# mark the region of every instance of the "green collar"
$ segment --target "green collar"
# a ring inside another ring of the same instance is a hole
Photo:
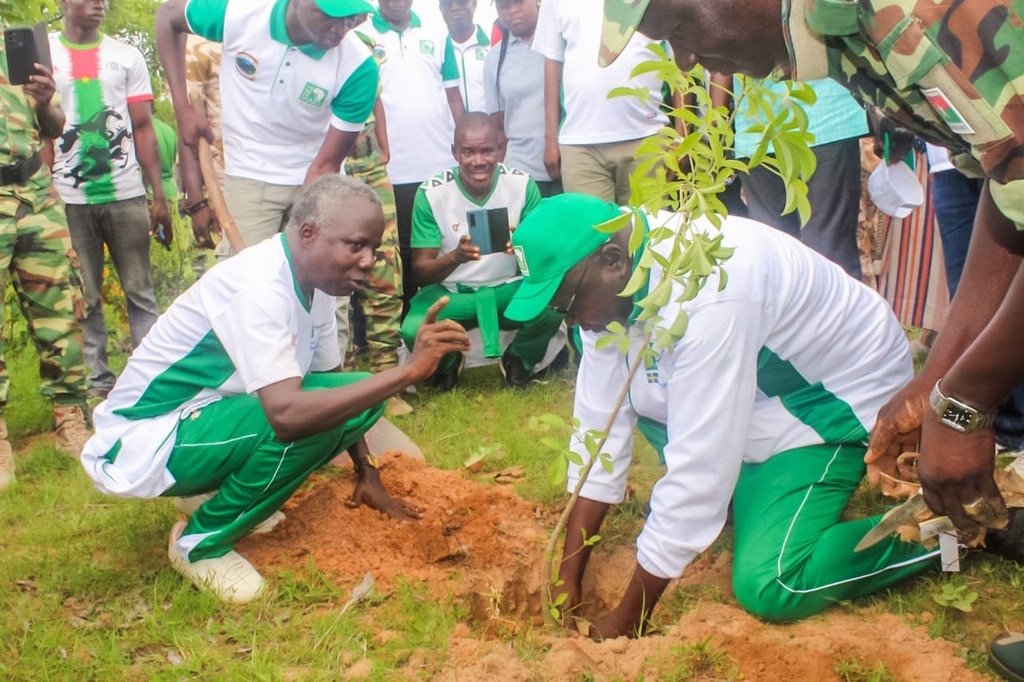
[[[326,50],[318,48],[313,44],[297,45],[293,44],[288,34],[286,24],[286,9],[290,0],[277,0],[273,6],[270,21],[270,34],[272,39],[289,47],[294,47],[307,56],[315,60],[319,60],[326,54]]]
[[[478,200],[470,195],[462,184],[458,165],[453,169],[454,177],[457,187],[465,198],[476,205],[482,207],[487,203],[493,194],[497,186],[500,172],[500,165],[496,165],[491,187],[487,194],[482,200]]]
[[[372,15],[371,20],[373,25],[378,32],[383,33],[390,31],[401,34],[403,31],[398,29],[390,24],[380,15],[379,10]],[[410,22],[406,29],[411,28],[417,28],[421,26],[421,21],[418,16],[414,11],[410,11]]]
[[[287,240],[286,235],[283,231],[278,236],[283,246],[283,249],[292,275],[294,290],[297,297],[307,312],[311,311],[311,299],[307,298],[302,290],[296,275],[291,251]]]
[[[69,49],[84,50],[91,49],[97,47],[103,42],[104,34],[100,33],[96,41],[86,44],[79,44],[68,41],[63,32],[59,36],[60,43]]]
[[[641,258],[648,245],[649,223],[646,215],[643,211],[633,215],[638,215],[642,224],[643,234],[641,245],[635,252],[633,258],[633,270],[635,271],[639,266]],[[637,318],[643,310],[637,303],[648,295],[650,287],[650,280],[649,276],[647,280],[644,284],[632,297],[634,304],[633,309],[627,321],[627,326],[631,325],[636,322]],[[636,221],[632,224],[636,227]]]

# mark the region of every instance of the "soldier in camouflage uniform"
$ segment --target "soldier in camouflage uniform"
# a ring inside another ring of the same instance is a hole
[[[950,149],[958,168],[986,179],[963,277],[948,318],[920,374],[881,410],[866,459],[875,468],[894,469],[894,454],[910,449],[920,440],[919,475],[929,507],[938,514],[947,514],[962,531],[975,531],[981,518],[995,528],[1006,524],[1009,516],[993,480],[994,433],[990,423],[996,408],[1024,377],[1024,270],[1020,254],[1024,253],[1024,25],[1021,0],[618,0],[604,0],[605,23],[598,58],[603,65],[612,62],[635,31],[671,42],[677,63],[685,70],[699,62],[713,71],[765,77],[773,72],[801,81],[832,77],[863,102],[873,104],[922,138]],[[1010,526],[1024,525],[1024,510],[1015,510]],[[1018,662],[1024,668],[1024,652],[1018,652]]]
[[[87,392],[87,373],[82,352],[82,329],[78,321],[84,314],[84,300],[63,206],[51,182],[49,169],[42,162],[40,133],[53,138],[61,134],[65,115],[53,101],[56,86],[50,72],[40,68],[29,86],[13,86],[8,82],[5,48],[0,42],[0,291],[5,291],[9,272],[12,278],[21,308],[40,356],[41,393],[53,400],[58,446],[77,458],[88,437],[84,416]],[[14,477],[14,460],[3,412],[8,392],[8,375],[0,346],[0,491],[6,488]],[[3,312],[0,308],[0,332],[3,326]]]
[[[190,33],[186,41],[185,66],[185,78],[190,104],[204,111],[215,139],[211,145],[211,154],[219,185],[223,189],[224,167],[224,155],[221,125],[221,106],[219,73],[221,61],[221,44]],[[179,204],[179,210],[184,214],[189,215],[196,243],[202,249],[210,248],[213,244],[211,233],[218,233],[220,229],[209,203],[205,201],[203,186],[199,179],[200,175],[194,168],[197,161],[191,150],[180,149],[179,154],[184,195]],[[197,276],[201,276],[207,267],[206,251],[199,250],[193,260],[192,267]],[[230,244],[222,238],[215,251],[218,258],[226,258],[230,252]]]
[[[378,85],[378,97],[372,114],[345,161],[345,172],[361,180],[374,189],[380,197],[385,219],[385,226],[380,247],[366,288],[352,299],[363,311],[371,371],[375,373],[397,366],[399,361],[398,351],[401,345],[400,326],[403,306],[402,265],[400,256],[396,209],[394,192],[386,167],[390,157],[385,119]],[[348,307],[339,306],[338,318],[339,344],[348,345],[348,362],[353,362],[356,348],[354,335],[350,333],[347,316]],[[412,408],[396,396],[389,399],[387,409],[390,416],[400,416],[412,412]],[[357,31],[358,36],[372,49],[380,67],[383,52],[374,48],[374,40]]]

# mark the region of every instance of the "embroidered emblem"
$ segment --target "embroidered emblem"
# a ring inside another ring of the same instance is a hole
[[[328,91],[324,88],[307,81],[299,97],[299,101],[314,107],[321,107],[327,100]]]
[[[452,224],[451,228],[453,232],[457,232],[459,231],[460,223],[457,222]]]
[[[419,43],[420,52],[423,54],[434,55],[435,51],[434,41],[431,40],[421,39]]]

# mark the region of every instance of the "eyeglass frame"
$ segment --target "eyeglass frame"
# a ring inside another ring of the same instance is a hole
[[[571,313],[582,283],[585,278],[590,265],[593,261],[594,255],[587,256],[587,261],[583,269],[567,305],[564,308],[548,304],[547,308],[565,317],[569,317]]]

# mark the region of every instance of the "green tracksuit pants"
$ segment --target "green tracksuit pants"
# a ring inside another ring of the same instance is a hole
[[[223,399],[194,412],[179,425],[176,441],[166,466],[177,482],[163,496],[191,496],[218,490],[217,494],[199,507],[191,517],[178,542],[182,554],[190,561],[220,557],[231,551],[235,543],[282,506],[311,473],[348,448],[381,417],[384,407],[383,403],[356,415],[338,427],[293,442],[283,443],[277,439],[256,396],[244,395]],[[303,381],[303,390],[319,390],[352,384],[371,375],[364,373],[327,373],[306,376]]]
[[[733,497],[735,540],[733,588],[741,607],[766,620],[793,620],[810,616],[835,603],[873,593],[923,571],[939,567],[939,551],[904,542],[893,536],[859,553],[853,550],[862,538],[881,519],[881,515],[840,523],[841,515],[865,475],[864,445],[831,443],[787,450],[760,464],[743,463]],[[641,418],[638,428],[662,459],[667,436],[664,425]]]
[[[508,320],[503,314],[521,284],[519,280],[491,287],[484,287],[475,291],[451,292],[439,284],[422,287],[411,300],[409,311],[401,327],[402,338],[409,349],[413,348],[416,334],[431,305],[444,296],[449,296],[449,303],[438,316],[438,320],[453,319],[467,329],[480,328],[484,358],[502,357],[498,330],[518,330],[508,349],[509,353],[519,358],[529,371],[543,360],[549,342],[561,325],[562,317],[557,313],[547,310],[536,318],[525,323]],[[442,358],[436,373],[446,373],[459,363],[459,353],[449,353]]]

